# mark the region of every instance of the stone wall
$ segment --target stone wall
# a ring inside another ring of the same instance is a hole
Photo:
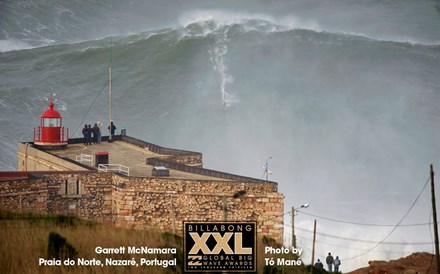
[[[41,213],[47,212],[47,204],[48,190],[46,181],[43,179],[34,179],[30,180],[24,179],[19,180],[15,180],[3,182],[0,182],[0,209],[10,211],[32,212]]]
[[[198,154],[194,153],[196,154],[181,155],[173,156],[167,156],[159,157],[159,159],[161,159],[180,164],[182,164],[190,166],[203,167],[202,156],[202,154]]]
[[[112,222],[112,175],[104,173],[68,173],[52,172],[46,173],[41,178],[35,179],[4,181],[0,183],[0,209],[11,211],[34,212],[71,215],[80,217],[84,219],[93,220],[100,222]]]
[[[165,178],[132,178],[128,179],[114,175],[115,198],[114,203],[114,220],[116,224],[138,227],[149,227],[172,232],[183,233],[183,221],[221,221],[225,220],[250,221],[258,221],[258,232],[282,241],[283,229],[284,195],[277,192],[277,183],[256,183],[229,181],[200,181]],[[241,198],[232,197],[239,191],[247,191]]]
[[[112,223],[112,178],[111,174],[105,173],[84,173],[82,174],[57,174],[49,176],[47,180],[49,191],[49,195],[47,203],[47,212],[53,214],[65,214],[77,216],[84,219],[91,220],[95,220],[99,222]]]
[[[73,215],[85,219],[131,227],[155,229],[181,234],[183,229],[183,221],[221,221],[225,219],[230,220],[252,220],[258,222],[258,231],[260,236],[267,235],[282,243],[283,229],[284,195],[277,192],[277,183],[257,183],[230,181],[202,181],[165,178],[130,178],[108,173],[84,172],[46,172],[41,174],[40,178],[23,180],[13,180],[0,182],[0,210],[17,210]],[[239,191],[246,191],[243,196],[239,198],[232,197]]]

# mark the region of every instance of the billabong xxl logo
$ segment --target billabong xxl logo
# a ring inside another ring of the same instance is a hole
[[[256,222],[184,222],[184,272],[256,272]]]

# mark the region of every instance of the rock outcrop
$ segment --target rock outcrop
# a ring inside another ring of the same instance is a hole
[[[435,255],[428,253],[413,253],[407,257],[395,260],[392,260],[388,262],[384,261],[369,261],[369,267],[363,268],[353,271],[347,274],[436,274],[436,264]]]

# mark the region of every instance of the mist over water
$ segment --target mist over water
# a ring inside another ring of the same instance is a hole
[[[123,125],[132,136],[165,146],[203,152],[205,167],[262,179],[264,161],[272,155],[269,165],[273,173],[270,179],[279,183],[279,190],[285,194],[285,213],[307,202],[311,205],[297,214],[296,221],[298,243],[306,248],[304,262],[309,263],[313,223],[314,215],[353,222],[396,225],[410,208],[428,178],[429,163],[439,170],[440,113],[440,19],[436,1],[402,1],[398,3],[371,1],[278,1],[272,4],[261,1],[112,1],[74,1],[64,2],[44,0],[40,1],[8,1],[0,3],[0,170],[17,169],[17,142],[32,140],[33,128],[39,125],[39,116],[47,106],[48,92],[54,91],[58,100],[55,105],[62,115],[64,124],[73,133],[84,124],[108,119],[106,85],[111,51],[113,67],[114,120],[119,128]],[[375,244],[360,240],[381,241],[394,226],[379,227],[342,223],[318,218],[318,232],[358,240],[354,241],[317,234],[317,256],[321,261],[328,252],[342,257],[342,272],[366,265],[369,260],[397,258],[415,251],[432,251],[432,245],[380,245],[366,254]],[[399,227],[384,241],[414,243],[432,242],[428,225]],[[428,223],[430,216],[430,195],[427,187],[402,224]],[[290,238],[290,215],[286,214],[286,239]],[[84,115],[95,97],[91,110]],[[79,129],[73,137],[80,137]]]

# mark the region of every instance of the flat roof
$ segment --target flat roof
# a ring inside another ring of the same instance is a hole
[[[129,168],[129,176],[138,177],[152,177],[152,169],[155,167],[146,163],[146,159],[149,158],[166,157],[167,155],[155,153],[151,151],[147,148],[143,148],[120,140],[117,140],[110,143],[106,141],[104,141],[98,144],[86,145],[81,143],[73,144],[69,144],[65,149],[46,151],[59,157],[66,158],[75,161],[80,161],[81,154],[90,156],[94,161],[95,157],[95,154],[102,154],[102,152],[109,152],[109,164],[123,165]],[[171,169],[170,169],[170,175],[166,178],[185,179],[212,180],[220,180],[220,178]],[[95,168],[94,163],[87,161],[81,161],[82,164],[91,168]]]

